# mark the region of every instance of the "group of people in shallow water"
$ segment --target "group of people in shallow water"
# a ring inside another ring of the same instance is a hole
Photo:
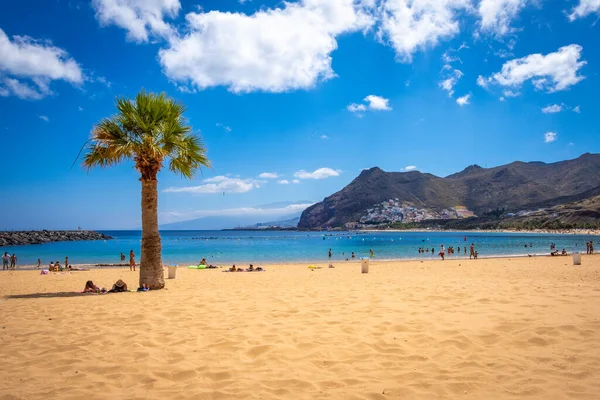
[[[590,242],[586,242],[586,254],[593,254],[594,252],[594,245],[593,241],[588,241]]]
[[[351,258],[352,260],[356,259],[356,255],[355,252],[351,252],[351,256],[346,258],[345,253],[346,252],[342,252],[342,257],[346,260],[344,261],[349,261]],[[328,258],[330,261],[333,255],[331,247],[328,251]],[[369,257],[372,258],[375,256],[375,252],[371,249],[369,249]]]
[[[115,282],[110,290],[106,290],[104,287],[100,287],[94,284],[93,280],[88,280],[85,285],[84,289],[81,293],[98,293],[96,294],[105,293],[111,293],[128,292],[128,285],[122,280],[120,279]],[[137,289],[138,292],[150,290],[149,286],[145,283]]]
[[[17,259],[17,257],[15,253],[12,254],[12,257],[8,252],[4,252],[2,256],[2,258],[3,270],[16,269]]]
[[[136,271],[135,253],[134,252],[133,250],[130,250],[129,255],[129,266],[131,271]],[[123,262],[124,262],[126,257],[125,256],[123,253],[120,253],[120,261]]]
[[[460,255],[461,251],[461,247],[459,246],[455,249],[452,245],[446,249],[443,244],[440,246],[440,250],[437,255],[440,256],[443,261],[447,251],[448,255],[455,254]],[[475,249],[474,243],[471,243],[469,250],[469,259],[477,259],[479,253]],[[431,248],[431,250],[428,248],[421,248],[421,246],[418,250],[419,253],[428,253],[431,251],[432,256],[435,252],[435,248]],[[467,246],[463,246],[463,254],[466,255],[467,250]]]

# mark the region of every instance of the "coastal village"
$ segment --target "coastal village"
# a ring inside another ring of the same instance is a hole
[[[364,224],[373,223],[398,222],[405,223],[419,222],[427,220],[438,220],[459,219],[473,217],[477,216],[466,207],[459,205],[451,208],[438,211],[428,208],[418,208],[415,204],[408,202],[401,202],[396,198],[378,204],[366,210],[367,214],[361,217],[360,223]]]

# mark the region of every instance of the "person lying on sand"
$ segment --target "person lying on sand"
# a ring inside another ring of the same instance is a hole
[[[252,264],[250,264],[248,270],[246,271],[250,272],[253,272],[254,270],[254,268]]]
[[[232,272],[236,272],[236,270],[237,270],[235,265],[233,265],[230,269],[229,267],[229,271]]]
[[[109,293],[125,292],[129,291],[128,290],[126,283],[120,279],[113,285],[113,286],[111,290],[109,290]]]
[[[561,255],[565,256],[568,255],[565,249],[563,247]]]
[[[88,280],[82,293],[103,293],[107,291],[103,288],[100,288],[95,285],[92,280]]]
[[[138,292],[146,291],[150,290],[149,286],[147,285],[149,284],[143,283],[142,286],[137,289]]]
[[[206,258],[203,258],[199,263],[199,265],[205,265],[206,267],[207,263]]]
[[[70,265],[69,264],[68,271],[89,271],[90,269],[83,268],[73,267]]]

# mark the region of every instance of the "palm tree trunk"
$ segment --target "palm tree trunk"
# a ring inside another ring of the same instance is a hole
[[[140,286],[145,283],[152,289],[160,289],[165,286],[164,275],[161,254],[162,247],[161,240],[158,228],[158,216],[157,211],[158,203],[157,180],[153,179],[146,179],[142,178],[142,194],[141,198],[142,220],[142,240],[140,266],[140,281],[139,279]]]

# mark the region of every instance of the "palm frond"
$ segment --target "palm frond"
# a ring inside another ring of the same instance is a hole
[[[120,96],[115,101],[117,112],[115,116],[101,120],[94,128],[83,162],[84,167],[88,169],[97,166],[103,167],[113,165],[128,159],[133,159],[142,176],[152,179],[161,168],[164,160],[170,158],[169,169],[188,178],[193,177],[196,171],[202,167],[210,167],[210,162],[206,155],[206,150],[199,137],[191,134],[192,129],[183,115],[186,110],[185,105],[168,97],[164,93],[156,94],[140,90],[134,101]]]
[[[210,161],[206,155],[206,151],[199,137],[194,135],[186,135],[180,142],[176,149],[176,153],[172,153],[169,169],[174,172],[178,173],[189,179],[193,177],[198,170],[202,167],[210,168],[211,164]]]

